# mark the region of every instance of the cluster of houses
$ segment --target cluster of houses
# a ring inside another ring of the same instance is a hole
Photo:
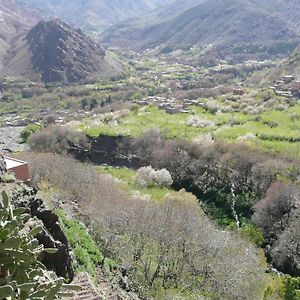
[[[190,112],[189,108],[191,107],[189,106],[199,106],[202,104],[197,100],[183,99],[169,98],[171,99],[164,97],[152,96],[145,99],[134,101],[138,104],[144,106],[150,105],[154,105],[170,114],[183,113],[188,113]]]
[[[34,124],[41,125],[44,121],[48,124],[62,125],[66,123],[68,120],[72,120],[77,119],[83,117],[81,116],[89,115],[90,113],[83,110],[80,110],[76,112],[60,111],[55,111],[55,116],[53,115],[51,110],[42,110],[35,112],[33,117],[26,117],[14,114],[10,115],[7,116],[4,120],[4,125],[8,127],[20,127],[25,126],[29,124]]]
[[[300,96],[300,80],[295,80],[295,77],[292,75],[284,75],[286,76],[282,76],[281,80],[277,80],[273,86],[271,88],[275,93],[276,95],[288,98],[291,98],[295,96]]]

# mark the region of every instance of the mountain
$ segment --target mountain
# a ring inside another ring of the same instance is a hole
[[[300,44],[293,52],[278,65],[275,69],[276,70],[271,70],[266,79],[272,82],[272,81],[281,80],[282,76],[287,75],[292,75],[294,76],[296,80],[300,80]]]
[[[193,0],[186,1],[178,0],[163,8],[159,9],[144,17],[139,19],[126,21],[107,30],[102,36],[104,42],[114,45],[127,45],[132,48],[140,50],[158,47],[167,51],[180,48],[189,48],[195,45],[203,47],[209,46],[239,48],[243,51],[256,51],[261,45],[265,45],[273,51],[287,51],[295,45],[292,41],[300,38],[300,2],[296,0],[277,0],[273,1],[265,0]],[[242,47],[248,45],[246,50]]]
[[[28,9],[32,9],[39,13],[43,18],[48,17],[52,18],[54,17],[59,18],[69,23],[86,31],[101,31],[102,29],[114,24],[118,23],[128,18],[140,16],[150,11],[156,7],[169,3],[172,0],[70,0],[42,0],[14,0],[20,5]]]
[[[45,82],[78,82],[93,76],[108,76],[121,71],[122,67],[118,62],[114,61],[107,56],[101,47],[90,38],[83,34],[82,30],[76,30],[60,20],[54,20],[52,21],[41,21],[27,33],[15,40],[5,59],[5,64],[3,70],[1,71],[2,75],[18,77],[34,80],[41,80]]]
[[[0,68],[3,63],[1,59],[7,52],[10,48],[11,47],[11,43],[16,39],[18,35],[26,31],[29,27],[30,26],[26,19],[19,15],[15,12],[0,4]]]

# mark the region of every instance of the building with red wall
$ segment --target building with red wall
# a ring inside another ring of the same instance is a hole
[[[4,157],[5,167],[6,165],[6,170],[12,172],[18,180],[21,180],[26,182],[30,180],[28,163],[24,161],[9,157]]]

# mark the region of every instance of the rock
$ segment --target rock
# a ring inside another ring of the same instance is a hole
[[[24,128],[25,127],[16,127],[12,126],[14,127],[1,127],[0,130],[0,151],[11,152],[22,152],[27,150],[28,148],[29,147],[25,144],[19,144],[20,136],[20,134]]]
[[[54,248],[58,249],[57,253],[51,254],[46,253],[40,258],[42,263],[50,270],[53,270],[58,276],[73,280],[74,276],[74,270],[72,264],[72,258],[68,241],[59,223],[58,217],[54,211],[46,209],[42,200],[36,197],[37,190],[21,185],[13,191],[12,199],[13,203],[16,207],[23,207],[35,218],[43,223],[44,228],[42,232],[36,236],[40,244],[44,245],[45,248]]]

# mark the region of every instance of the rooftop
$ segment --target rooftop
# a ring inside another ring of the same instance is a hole
[[[16,159],[8,157],[4,157],[4,160],[6,164],[6,167],[8,170],[22,165],[27,164],[26,162]]]

